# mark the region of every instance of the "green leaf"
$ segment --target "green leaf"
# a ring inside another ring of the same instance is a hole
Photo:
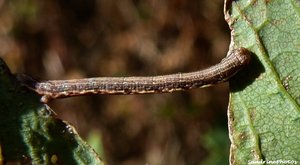
[[[2,165],[4,159],[6,163],[39,164],[103,164],[96,154],[79,136],[76,131],[72,126],[56,117],[50,108],[45,105],[40,103],[38,96],[21,85],[10,72],[5,63],[0,58],[0,142],[1,150],[0,160]]]
[[[230,135],[232,144],[230,160],[231,164],[246,164],[259,159],[263,163],[267,163],[267,161],[277,161],[281,164],[288,164],[282,161],[300,161],[300,106],[299,108],[300,97],[300,1],[296,0],[270,0],[272,1],[259,0],[245,1],[241,0],[239,1],[230,1],[226,2],[225,11],[226,19],[233,31],[232,45],[235,47],[245,47],[252,51],[254,57],[250,66],[240,73],[230,82],[231,92],[231,97],[228,112]]]

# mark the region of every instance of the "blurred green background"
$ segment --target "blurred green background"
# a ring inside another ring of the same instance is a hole
[[[12,72],[25,73],[41,79],[66,79],[105,76],[142,76],[194,71],[218,63],[226,54],[229,45],[230,31],[223,17],[223,0],[122,0],[118,1],[102,0],[53,0],[49,1],[35,0],[0,0],[0,55],[8,64]],[[228,101],[228,84],[222,84],[213,87],[169,94],[148,95],[112,96],[87,96],[56,100],[50,103],[50,107],[57,113],[58,117],[73,124],[81,136],[88,141],[109,165],[170,164],[176,165],[221,164],[228,164],[229,150],[229,143],[226,112]]]

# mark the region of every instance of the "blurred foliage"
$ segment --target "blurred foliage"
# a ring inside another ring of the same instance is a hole
[[[101,156],[99,157],[104,157],[104,150],[102,142],[101,133],[96,131],[91,131],[88,136],[87,138],[87,142],[95,151],[96,152]]]
[[[94,0],[84,1],[80,0],[66,1],[55,0],[51,1],[28,0],[22,1],[14,0],[8,1],[0,0],[0,55],[9,65],[13,72],[23,72],[42,79],[65,79],[100,76],[155,75],[169,73],[193,71],[217,63],[223,58],[228,47],[230,33],[223,17],[223,1],[197,0],[186,1],[182,0],[126,0],[118,1]],[[181,164],[198,164],[207,159],[213,153],[222,148],[211,147],[207,148],[199,139],[215,128],[221,128],[227,133],[226,109],[228,98],[228,92],[227,85],[220,85],[216,87],[169,94],[155,95],[109,96],[92,96],[58,100],[49,104],[59,117],[73,124],[81,136],[87,137],[94,131],[101,133],[105,159],[108,164]],[[224,138],[224,143],[228,143],[228,138]]]
[[[228,132],[221,128],[215,128],[215,129],[208,132],[202,137],[201,136],[201,141],[204,147],[209,151],[213,151],[214,152],[210,152],[208,157],[204,160],[202,164],[205,165],[209,164],[210,165],[227,165],[229,161],[228,153],[229,147],[230,149],[229,145]]]

